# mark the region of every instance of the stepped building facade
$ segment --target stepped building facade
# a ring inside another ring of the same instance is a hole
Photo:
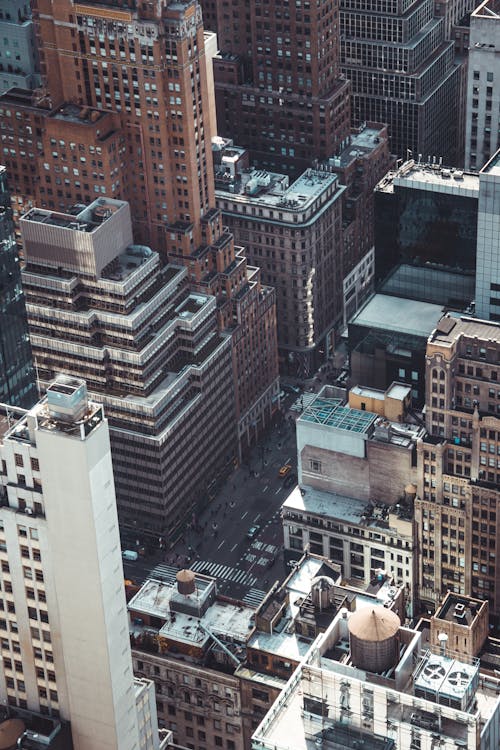
[[[99,200],[75,214],[64,214],[34,208],[20,220],[27,261],[23,276],[33,347],[42,387],[57,373],[85,377],[90,391],[99,395],[109,413],[114,472],[121,524],[157,536],[171,536],[201,500],[207,486],[226,465],[232,466],[236,438],[235,397],[232,386],[232,363],[231,336],[218,333],[216,298],[189,290],[187,268],[177,265],[161,265],[159,255],[145,246],[133,244],[129,207],[124,201]]]
[[[350,82],[352,90],[352,120],[355,125],[368,120],[388,124],[391,141],[391,152],[406,159],[408,149],[416,155],[442,157],[447,164],[460,164],[462,156],[458,151],[459,145],[458,101],[461,83],[461,69],[454,59],[454,44],[445,40],[445,18],[434,18],[434,3],[430,0],[385,0],[381,2],[368,0],[360,11],[359,0],[342,0],[340,11],[341,49],[341,70]]]

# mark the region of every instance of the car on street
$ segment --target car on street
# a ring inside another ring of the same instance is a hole
[[[284,464],[279,470],[279,476],[282,477],[288,476],[286,475],[290,473],[292,467],[288,464]]]
[[[248,539],[253,539],[258,534],[260,530],[260,526],[258,525],[252,525],[248,530],[246,535]]]
[[[289,473],[285,478],[283,484],[283,486],[285,489],[289,488],[294,485],[297,481],[298,476],[294,473]]]

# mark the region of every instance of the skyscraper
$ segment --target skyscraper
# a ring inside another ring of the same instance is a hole
[[[216,102],[219,134],[250,150],[251,158],[260,166],[276,171],[299,172],[311,165],[313,159],[323,159],[335,154],[350,133],[349,85],[342,76],[339,65],[339,0],[322,0],[318,2],[290,3],[286,0],[227,3],[202,1],[206,27],[217,31],[220,52],[214,59]]]
[[[242,454],[270,419],[279,388],[277,359],[275,299],[274,290],[261,284],[259,268],[251,268],[223,224],[215,205],[211,155],[205,153],[205,143],[210,143],[213,103],[209,98],[201,11],[196,1],[176,3],[166,0],[156,5],[125,6],[120,2],[75,4],[70,0],[59,2],[40,0],[33,9],[39,43],[43,88],[35,94],[15,89],[0,98],[0,123],[8,140],[6,166],[13,176],[13,206],[29,210],[33,205],[65,213],[74,203],[87,205],[100,195],[129,200],[135,242],[145,242],[173,263],[185,266],[191,290],[216,298],[218,328],[223,336],[229,335],[232,369],[222,387],[236,406],[236,452]],[[207,474],[214,468],[202,465]]]
[[[274,291],[261,285],[258,269],[248,267],[244,255],[235,249],[232,235],[225,228],[215,204],[210,141],[214,107],[209,95],[205,39],[200,7],[197,1],[146,3],[123,3],[118,0],[77,4],[71,1],[36,0],[33,10],[40,50],[42,89],[35,103],[19,102],[18,91],[4,97],[1,117],[7,128],[15,131],[10,166],[17,170],[21,135],[9,114],[14,111],[31,134],[51,130],[50,138],[41,142],[32,175],[17,172],[16,194],[32,191],[37,206],[65,211],[72,202],[88,202],[89,193],[109,195],[130,201],[135,242],[144,242],[172,262],[186,266],[192,288],[217,298],[219,330],[230,334],[240,451],[270,419],[273,401],[279,390],[277,362]],[[84,123],[90,135],[82,142],[78,136]]]
[[[23,275],[34,352],[42,388],[58,373],[86,378],[90,390],[104,403],[110,418],[113,464],[120,521],[129,527],[158,537],[173,535],[203,500],[208,484],[229,465],[237,451],[232,336],[217,332],[217,301],[213,295],[190,291],[187,269],[180,265],[162,265],[158,254],[145,246],[133,244],[129,205],[106,197],[68,215],[34,208],[21,221],[26,263]]]
[[[25,301],[21,286],[21,280],[17,248],[15,243],[9,193],[6,181],[6,169],[0,166],[0,401],[19,406],[28,407],[34,404],[36,397],[35,378],[26,316]]]
[[[467,168],[480,169],[499,148],[500,140],[498,129],[498,117],[500,101],[499,83],[500,79],[500,63],[496,51],[500,45],[500,3],[496,0],[484,0],[472,13],[470,19],[470,41],[468,67],[466,119],[465,164]]]
[[[428,339],[426,358],[426,425],[430,435],[417,446],[417,464],[418,488],[415,509],[419,547],[421,551],[419,589],[421,601],[428,607],[437,603],[442,595],[448,590],[489,600],[491,613],[497,623],[500,619],[500,592],[498,586],[500,567],[498,548],[500,536],[500,369],[499,365],[500,327],[498,323],[468,318],[457,319],[445,316]]]
[[[446,164],[460,164],[462,154],[458,152],[459,144],[458,111],[461,74],[460,66],[454,62],[454,43],[445,39],[445,18],[434,18],[434,1],[428,0],[370,0],[360,8],[359,0],[341,0],[340,20],[341,38],[341,68],[352,87],[352,117],[354,125],[369,120],[388,124],[392,153],[405,158],[409,148],[415,157],[420,153],[425,160],[429,156],[443,157]]]
[[[30,410],[2,411],[0,491],[1,495],[0,523],[2,582],[2,645],[3,667],[0,682],[0,695],[3,702],[70,721],[74,750],[126,750],[140,747],[155,750],[160,746],[155,715],[144,726],[154,729],[149,738],[141,737],[135,697],[143,699],[141,685],[135,690],[129,640],[108,428],[102,406],[88,399],[84,381],[62,378],[48,386],[46,397]],[[139,705],[144,718],[144,704]]]
[[[0,94],[12,87],[33,88],[38,85],[39,79],[37,71],[38,62],[29,0],[3,0],[0,12]]]

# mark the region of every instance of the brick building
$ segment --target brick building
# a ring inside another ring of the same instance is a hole
[[[274,291],[261,284],[258,268],[251,268],[222,222],[220,211],[215,208],[212,161],[209,146],[214,118],[210,76],[205,55],[205,38],[212,53],[212,42],[204,33],[200,8],[195,0],[179,3],[167,2],[157,6],[124,6],[119,2],[74,4],[71,0],[56,3],[44,0],[34,3],[33,16],[40,48],[42,88],[34,93],[15,90],[0,98],[0,122],[6,167],[13,172],[13,204],[19,215],[33,206],[64,212],[73,204],[87,204],[100,194],[129,201],[135,242],[146,243],[170,261],[187,267],[191,288],[216,297],[219,330],[230,335],[240,454],[272,418],[273,400],[279,391],[277,361]]]
[[[313,158],[324,159],[337,152],[350,133],[349,83],[342,77],[339,66],[339,6],[337,1],[297,4],[279,1],[271,4],[258,0],[250,4],[241,2],[225,4],[208,0],[202,3],[206,26],[217,32],[220,52],[214,59],[214,72],[219,135],[230,138],[250,150],[252,160],[257,166],[274,171],[299,173],[309,166]]]
[[[415,514],[421,555],[419,589],[422,600],[434,605],[446,591],[488,600],[492,617],[498,619],[500,611],[500,597],[497,583],[500,578],[498,543],[500,536],[500,470],[499,466],[500,444],[499,368],[500,326],[496,323],[466,318],[444,317],[429,338],[426,357],[426,423],[430,436],[418,445],[418,472]]]

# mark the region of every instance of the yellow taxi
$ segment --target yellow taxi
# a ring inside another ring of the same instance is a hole
[[[280,477],[284,477],[290,472],[292,467],[288,464],[284,464],[279,470],[279,475]]]

